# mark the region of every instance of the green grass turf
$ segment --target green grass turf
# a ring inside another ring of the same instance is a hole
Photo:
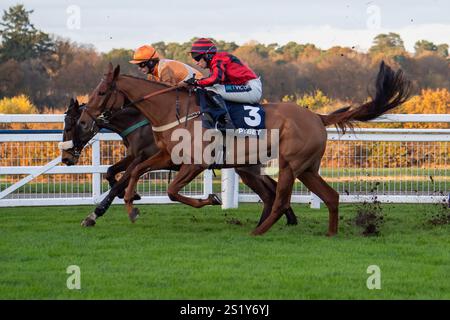
[[[91,228],[80,228],[80,221],[92,210],[89,206],[0,208],[0,299],[450,299],[450,225],[433,226],[426,221],[440,210],[437,205],[383,205],[384,223],[379,237],[364,237],[352,221],[356,214],[356,205],[341,205],[340,235],[332,238],[324,237],[328,223],[327,209],[313,210],[304,205],[293,205],[299,220],[299,226],[286,226],[284,216],[265,236],[255,237],[249,235],[258,220],[261,209],[260,204],[241,204],[239,209],[222,211],[219,207],[192,208],[181,205],[140,205],[141,216],[135,224],[130,224],[122,206],[114,206]],[[381,290],[369,290],[366,286],[368,265],[378,265],[381,269]],[[81,290],[68,290],[66,267],[77,264],[81,270]]]

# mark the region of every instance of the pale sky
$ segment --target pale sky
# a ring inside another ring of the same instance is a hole
[[[18,3],[24,4],[26,8],[35,10],[30,18],[37,28],[49,33],[64,37],[83,44],[91,44],[100,51],[107,51],[113,48],[126,48],[133,49],[143,44],[161,41],[168,42],[185,42],[194,37],[212,37],[219,40],[232,41],[241,44],[254,40],[264,44],[275,43],[282,45],[290,41],[301,43],[312,43],[323,49],[337,45],[353,47],[364,52],[371,46],[374,36],[380,33],[396,32],[400,34],[408,51],[413,52],[414,42],[425,39],[438,44],[445,43],[450,44],[450,0],[387,0],[369,1],[349,0],[345,1],[315,0],[302,1],[296,0],[259,1],[255,0],[202,1],[176,0],[155,1],[71,0],[12,0],[2,0],[0,6],[2,12],[9,7]]]

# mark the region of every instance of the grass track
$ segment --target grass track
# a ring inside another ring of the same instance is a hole
[[[140,206],[142,217],[134,224],[130,224],[121,206],[113,206],[94,228],[81,228],[78,223],[91,211],[89,206],[65,207],[0,208],[0,299],[296,299],[450,299],[450,225],[433,227],[425,222],[438,207],[431,205],[383,205],[385,218],[380,237],[362,237],[359,228],[349,222],[356,214],[355,205],[341,205],[340,234],[334,238],[325,238],[328,216],[326,209],[313,210],[304,205],[293,205],[301,224],[288,228],[283,217],[265,236],[252,238],[249,233],[256,224],[261,208],[259,204],[242,204],[238,210],[223,211],[218,207],[195,209],[180,205],[154,205]],[[77,264],[81,269],[81,290],[68,290],[66,286],[66,267]],[[367,290],[367,267],[374,264],[381,268],[382,290]],[[238,219],[243,225],[231,223]]]

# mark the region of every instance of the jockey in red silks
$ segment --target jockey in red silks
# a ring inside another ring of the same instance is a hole
[[[262,94],[262,86],[260,78],[246,65],[241,62],[238,58],[231,54],[226,52],[218,52],[216,46],[210,39],[204,38],[200,38],[193,43],[190,53],[198,66],[210,69],[210,73],[209,77],[198,80],[194,79],[189,79],[185,82],[191,85],[202,87],[208,90],[209,95],[217,106],[226,110],[226,105],[224,99],[235,102],[254,104],[260,101]]]

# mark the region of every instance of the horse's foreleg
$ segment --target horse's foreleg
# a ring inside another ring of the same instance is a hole
[[[207,199],[195,199],[178,194],[181,189],[195,178],[200,173],[205,170],[205,168],[197,165],[182,165],[174,180],[170,184],[167,191],[169,198],[173,201],[178,201],[180,202],[196,208],[200,208],[206,205],[220,205],[221,203],[220,199],[214,194],[210,194]]]
[[[128,184],[125,190],[124,202],[130,219],[133,223],[136,218],[138,214],[138,209],[133,207],[133,200],[137,183],[140,176],[149,171],[154,170],[158,170],[168,168],[172,165],[170,155],[164,152],[160,151],[158,153],[151,157],[138,164],[131,170],[130,177]]]
[[[108,209],[117,195],[123,193],[128,183],[130,177],[130,173],[133,168],[143,160],[143,155],[139,154],[133,161],[129,164],[121,178],[114,185],[111,189],[108,194],[100,203],[96,208],[93,213],[92,213],[82,221],[82,226],[91,226],[95,225],[96,219],[102,216]],[[133,199],[136,200],[136,194]]]
[[[117,173],[124,171],[134,159],[134,156],[130,155],[129,155],[119,161],[108,168],[105,178],[109,183],[110,187],[113,188],[117,181],[115,177]]]
[[[252,233],[254,235],[261,235],[268,231],[275,222],[280,218],[283,213],[290,205],[290,201],[293,185],[295,178],[291,169],[289,166],[285,166],[281,167],[281,158],[280,160],[280,166],[279,177],[277,187],[276,196],[272,208],[270,215],[264,220],[262,224],[255,229]]]
[[[328,208],[329,212],[329,224],[327,236],[331,236],[337,234],[338,230],[338,224],[339,216],[338,212],[339,198],[339,194],[325,182],[321,176],[316,172],[305,171],[297,177],[309,190],[317,195],[325,204]]]

